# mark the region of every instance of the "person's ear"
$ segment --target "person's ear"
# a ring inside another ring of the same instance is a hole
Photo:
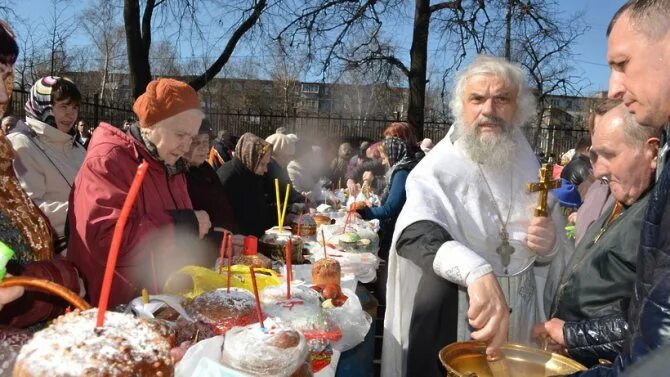
[[[660,146],[660,138],[653,137],[646,140],[644,147],[644,152],[646,157],[650,158],[652,165],[652,169],[656,170],[657,166],[658,153]]]

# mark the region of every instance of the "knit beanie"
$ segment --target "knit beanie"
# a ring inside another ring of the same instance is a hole
[[[273,148],[273,154],[278,155],[293,156],[295,153],[295,142],[292,138],[282,132],[284,131],[281,127],[276,133],[269,136],[265,139],[267,142],[272,144]]]
[[[193,109],[201,110],[200,101],[197,94],[193,88],[186,83],[173,79],[161,78],[148,83],[145,93],[138,97],[133,106],[133,110],[138,117],[140,126],[145,128],[183,112]]]

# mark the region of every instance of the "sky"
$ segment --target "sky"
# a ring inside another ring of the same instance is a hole
[[[625,0],[557,0],[561,11],[571,15],[577,11],[583,11],[586,24],[590,26],[590,30],[578,39],[573,48],[575,54],[574,65],[576,73],[589,80],[590,84],[585,89],[585,94],[607,89],[607,84],[609,69],[606,63],[606,41],[605,32],[610,19],[616,10],[623,4]],[[47,23],[48,12],[51,8],[52,0],[9,0],[14,10],[21,17],[32,27]],[[256,56],[267,52],[250,51],[240,47],[234,54],[234,59],[242,59]],[[71,1],[68,7],[74,13],[90,5],[93,0],[77,0]],[[81,31],[71,39],[70,44],[81,46],[89,43]],[[406,25],[399,25],[399,34],[406,35],[411,31],[411,24]],[[183,46],[180,53],[183,57],[193,56],[193,50]],[[406,41],[401,38],[401,43],[407,46],[401,46],[401,51],[405,51],[407,56],[410,44],[408,35]],[[22,28],[28,25],[15,25],[17,33],[21,33]],[[408,57],[402,58],[408,66]],[[315,78],[308,77],[303,80],[312,80]],[[37,9],[44,10],[38,13]],[[119,0],[119,5],[123,2]]]

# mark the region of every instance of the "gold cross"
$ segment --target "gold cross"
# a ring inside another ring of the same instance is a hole
[[[547,204],[548,192],[552,189],[559,188],[561,184],[560,180],[552,180],[553,164],[542,164],[539,173],[540,182],[532,182],[527,184],[527,192],[531,193],[535,192],[539,192],[539,194],[536,208],[534,210],[534,216],[539,217],[548,217]]]

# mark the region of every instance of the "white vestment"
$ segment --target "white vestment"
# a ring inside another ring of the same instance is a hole
[[[463,292],[461,302],[466,305],[464,293],[468,284],[492,270],[498,279],[511,307],[509,341],[528,343],[533,324],[544,319],[544,305],[550,304],[563,267],[571,249],[565,237],[563,216],[555,199],[550,195],[550,208],[556,228],[557,242],[547,257],[539,257],[526,247],[527,231],[538,195],[526,193],[526,183],[538,181],[539,162],[521,132],[516,132],[517,153],[506,169],[492,169],[482,165],[482,170],[493,194],[495,205],[478,165],[470,159],[457,143],[452,143],[453,126],[447,135],[411,172],[406,183],[407,200],[397,221],[389,256],[385,325],[382,360],[382,377],[405,376],[407,344],[414,300],[423,271],[412,261],[397,255],[396,242],[405,228],[419,221],[431,221],[448,231],[453,240],[443,243],[435,256],[432,269],[439,276],[460,286]],[[511,244],[515,249],[507,269],[509,277],[502,278],[505,270],[496,251],[501,242],[501,225],[495,204],[505,219],[512,204],[507,227]],[[469,331],[462,331],[467,323],[467,307],[459,307],[459,340],[468,340]],[[548,297],[542,302],[545,280],[551,274],[547,287]],[[533,265],[543,261],[547,265],[539,269]],[[553,258],[551,273],[547,262]]]

